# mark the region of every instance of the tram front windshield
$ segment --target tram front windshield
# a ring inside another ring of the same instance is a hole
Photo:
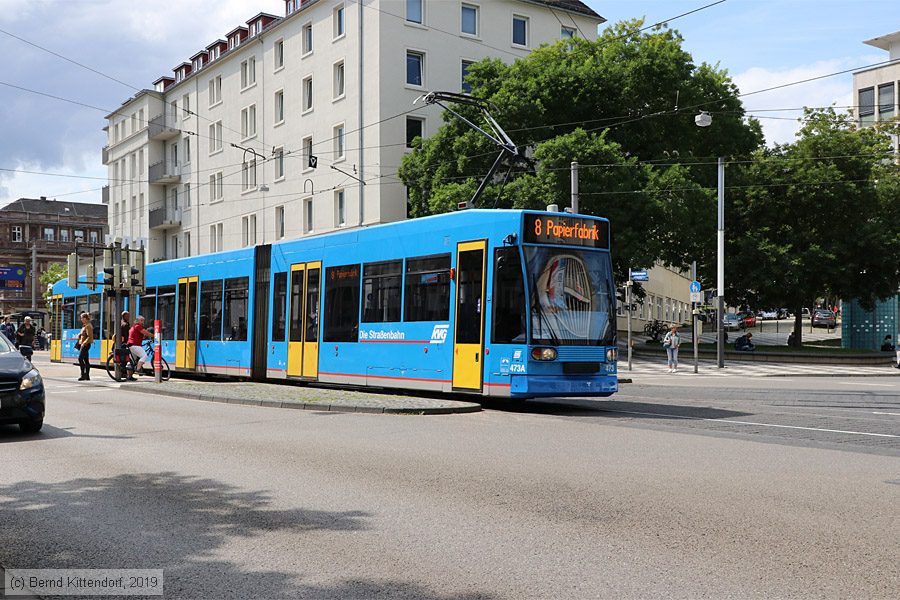
[[[569,248],[526,246],[524,250],[530,302],[532,343],[559,346],[603,346],[616,345],[615,296],[610,255],[606,252]]]

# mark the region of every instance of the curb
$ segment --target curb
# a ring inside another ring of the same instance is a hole
[[[329,404],[325,402],[318,403],[288,402],[217,397],[212,395],[156,389],[149,386],[140,385],[127,387],[141,393],[155,394],[207,402],[286,409],[319,411],[324,412],[348,412],[378,414],[437,415],[472,413],[482,411],[481,404],[458,402],[459,406],[451,407],[387,407],[347,404]]]

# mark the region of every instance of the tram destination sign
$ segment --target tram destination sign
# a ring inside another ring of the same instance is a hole
[[[609,249],[609,222],[561,214],[557,215],[535,214],[525,214],[524,242],[528,243],[568,245],[602,249]]]

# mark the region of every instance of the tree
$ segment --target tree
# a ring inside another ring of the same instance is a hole
[[[701,157],[748,154],[762,143],[761,131],[757,122],[745,119],[738,92],[725,71],[706,64],[696,66],[677,32],[662,26],[642,33],[643,20],[616,23],[594,41],[573,39],[542,47],[512,64],[489,58],[470,67],[468,79],[473,95],[490,102],[492,114],[520,147],[526,147],[538,163],[534,171],[519,163],[505,164],[482,197],[480,207],[544,209],[548,204],[569,205],[569,164],[574,160],[585,166],[580,171],[581,212],[611,218],[616,276],[624,278],[629,267],[650,266],[657,260],[684,267],[693,258],[705,265],[714,251],[715,209],[715,166],[693,165]],[[458,202],[469,199],[499,151],[491,142],[446,112],[443,125],[433,137],[416,142],[413,152],[404,157],[399,173],[409,190],[409,216],[421,216],[454,210]],[[698,105],[716,112],[716,126],[704,131],[693,124]],[[457,105],[456,110],[474,122],[481,120],[476,108]]]
[[[52,292],[48,291],[48,287],[61,280],[66,278],[68,273],[67,264],[63,263],[49,263],[45,272],[40,275],[39,279],[42,289],[42,295],[49,308]]]
[[[855,298],[870,309],[876,299],[896,295],[900,280],[900,175],[890,156],[890,139],[873,129],[858,129],[848,115],[837,114],[833,109],[807,110],[796,142],[756,153],[748,169],[740,177],[747,186],[732,195],[729,223],[728,271],[731,275],[728,293],[730,298],[756,306],[785,306],[795,311],[794,344],[801,345],[801,308],[812,305],[817,297]]]

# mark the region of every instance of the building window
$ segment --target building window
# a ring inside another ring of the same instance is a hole
[[[304,222],[303,224],[304,232],[308,233],[313,230],[313,202],[312,198],[307,198],[309,199],[304,200],[304,209],[303,213],[304,217]]]
[[[313,106],[313,84],[312,75],[303,80],[303,84],[302,88],[303,90],[302,107],[303,113],[312,110]]]
[[[183,208],[189,209],[191,206],[191,187],[190,183],[185,183],[183,193]],[[141,199],[141,206],[143,203],[143,199]]]
[[[184,232],[184,256],[191,256],[191,236],[190,232]]]
[[[221,151],[223,148],[223,126],[222,121],[217,121],[209,125],[209,154]]]
[[[334,195],[335,201],[335,227],[341,227],[346,224],[345,211],[345,190],[337,190]]]
[[[287,0],[287,2],[286,11],[288,15],[292,14],[294,11],[294,0]]]
[[[279,91],[275,92],[275,99],[274,103],[275,107],[275,117],[274,115],[276,125],[284,122],[284,112],[285,114],[284,105],[284,90]]]
[[[242,110],[241,115],[241,129],[242,137],[245,139],[252,137],[256,135],[256,110],[255,105],[252,105]]]
[[[247,247],[249,244],[249,217],[245,215],[242,219],[242,247]]]
[[[248,327],[249,278],[244,276],[239,278],[224,279],[224,311],[223,322],[225,334],[225,341],[247,341]]]
[[[450,292],[450,254],[407,259],[406,273],[404,321],[445,321],[449,319]]]
[[[242,191],[248,191],[256,188],[256,158],[242,164]]]
[[[184,149],[184,163],[188,165],[191,161],[190,138],[184,137],[182,145]]]
[[[407,0],[406,7],[406,21],[423,25],[423,0]]]
[[[335,9],[333,15],[334,37],[336,39],[342,37],[345,33],[345,20],[344,22],[345,13],[343,4]]]
[[[858,97],[860,125],[868,125],[874,123],[875,119],[875,92],[874,88],[859,89]]]
[[[466,4],[461,4],[461,32],[465,34],[476,36],[478,35],[478,7]]]
[[[98,241],[98,232],[96,231],[90,231],[89,234],[89,242],[92,243],[97,243]]]
[[[83,241],[84,239],[84,230],[80,229],[75,229],[74,232],[74,239],[77,241]],[[14,239],[14,241],[21,241],[21,239],[17,240]],[[19,236],[21,237],[21,230]]]
[[[472,61],[463,60],[461,63],[461,90],[465,93],[471,93],[472,89],[471,84],[467,80],[469,73],[469,69],[475,63]]]
[[[424,119],[412,117],[407,117],[406,124],[406,148],[412,148],[415,139],[423,137],[424,123]]]
[[[190,97],[188,94],[184,94],[182,101],[182,117],[185,119],[189,117],[191,113],[190,108]]]
[[[284,65],[284,40],[278,40],[274,45],[274,52],[275,70],[281,69]]]
[[[325,342],[358,342],[360,282],[360,266],[356,264],[326,268],[325,285],[325,294],[324,327],[323,338]]]
[[[312,135],[302,139],[302,151],[303,169],[304,171],[313,168],[310,163],[311,158],[313,155],[313,140]]]
[[[209,198],[210,202],[215,202],[223,199],[223,172],[218,172],[209,176]]]
[[[386,262],[370,263],[363,266],[363,294],[364,300],[362,322],[369,323],[399,322],[401,317],[402,260],[395,260]]]
[[[894,115],[894,82],[878,86],[879,118],[880,121],[891,120]]]
[[[43,239],[47,241],[55,241],[55,229],[51,227],[45,227],[43,230]]]
[[[333,152],[335,160],[341,160],[345,158],[344,137],[344,124],[339,125],[334,127],[333,132],[333,139],[334,147]]]
[[[524,46],[528,46],[528,18],[522,16],[514,15],[512,23],[512,43],[515,45]]]
[[[60,241],[63,242],[68,242],[70,241],[69,236],[70,233],[68,229],[64,228],[61,228],[59,234],[60,232]]]
[[[302,54],[305,55],[311,53],[313,50],[313,36],[312,23],[308,23],[302,27]]]
[[[333,66],[333,98],[336,99],[343,97],[345,93],[345,72],[344,61],[340,61]]]
[[[222,76],[217,76],[209,81],[209,85],[208,89],[209,93],[209,106],[211,107],[221,102],[222,100]]]
[[[284,210],[284,206],[279,206],[275,208],[275,219],[276,235],[277,239],[283,239],[285,235],[285,227]]]
[[[561,29],[561,39],[572,39],[576,37],[576,30],[573,28],[562,26]]]
[[[12,242],[23,242],[23,231],[21,226],[12,226]]]
[[[407,51],[406,56],[407,69],[406,84],[417,86],[423,86],[424,76],[424,62],[425,58],[424,53],[412,51]]]
[[[284,161],[284,148],[276,148],[274,156],[275,180],[279,180],[285,178]]]
[[[241,63],[241,88],[244,89],[255,84],[256,80],[255,69],[255,57],[251,57]]]

